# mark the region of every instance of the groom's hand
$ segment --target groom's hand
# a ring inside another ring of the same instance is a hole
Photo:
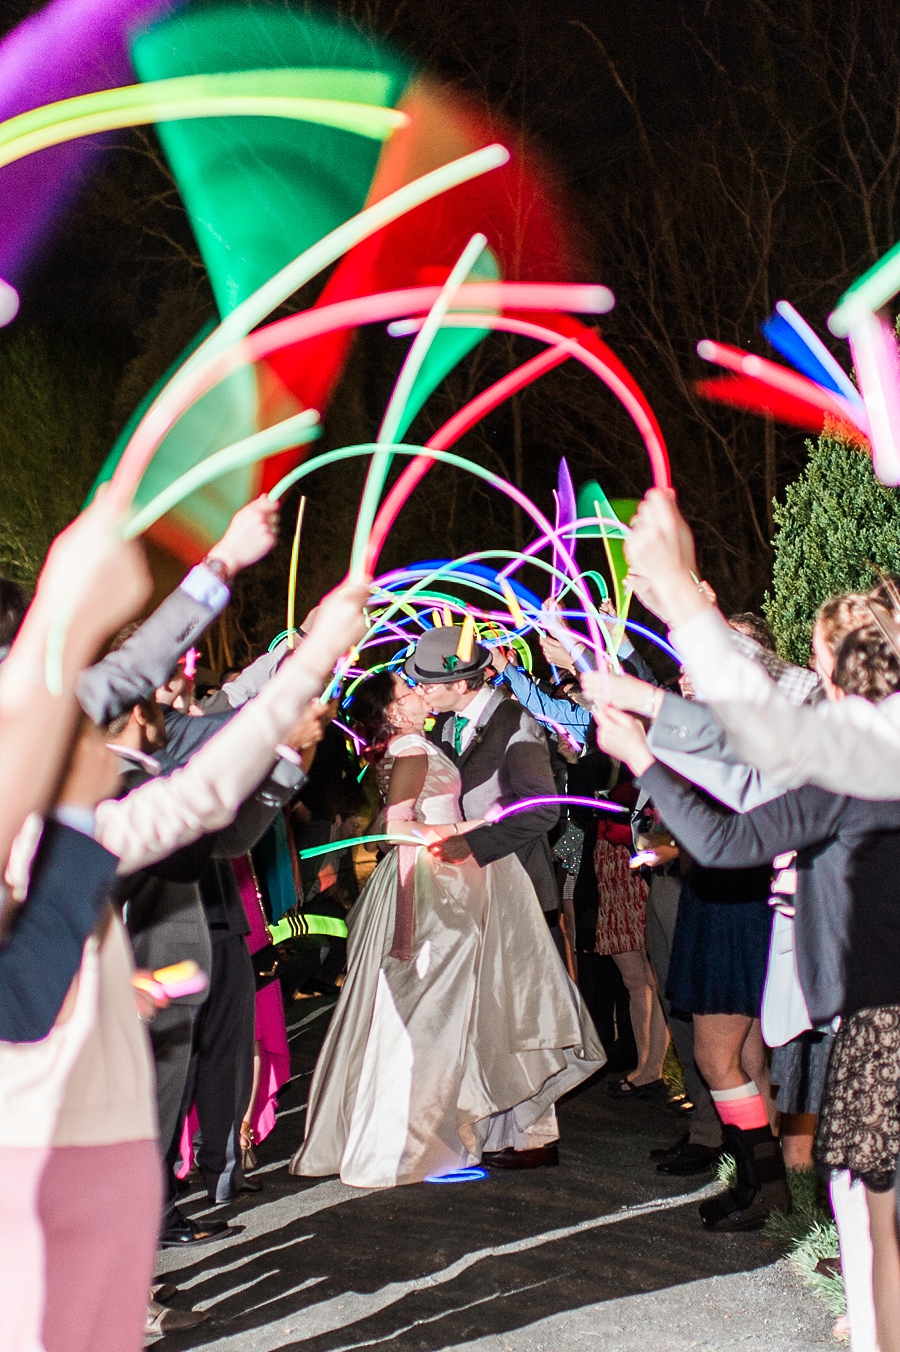
[[[440,843],[430,847],[431,853],[444,862],[457,863],[471,857],[472,852],[464,836],[457,835],[448,837]]]

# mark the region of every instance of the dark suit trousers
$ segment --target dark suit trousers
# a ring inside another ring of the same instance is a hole
[[[174,1162],[178,1155],[184,1116],[182,1111],[191,1057],[193,1026],[198,1007],[173,1004],[157,1013],[149,1028],[155,1066],[160,1148],[165,1159],[163,1230],[173,1222],[176,1193]]]
[[[211,1200],[223,1202],[237,1194],[243,1181],[240,1146],[240,1126],[249,1104],[252,1083],[255,1030],[255,977],[245,937],[212,928],[212,969],[207,999],[196,1014],[182,1118],[195,1106],[199,1121],[199,1139],[195,1158]]]

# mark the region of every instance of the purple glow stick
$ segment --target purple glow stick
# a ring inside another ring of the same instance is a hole
[[[558,471],[558,483],[556,492],[557,508],[556,521],[557,539],[560,531],[569,528],[577,519],[577,508],[574,487],[566,460],[561,458]],[[556,540],[554,539],[552,563],[554,568],[561,568]],[[558,580],[554,575],[551,586],[551,597],[556,597],[559,587]],[[575,558],[575,540],[572,544],[572,557]]]
[[[0,42],[0,121],[45,104],[115,86],[133,83],[134,73],[129,54],[129,39],[134,28],[176,7],[180,0],[55,0],[17,26]],[[21,281],[32,258],[50,234],[65,201],[78,189],[83,168],[98,154],[102,143],[94,136],[54,147],[5,167],[0,178],[0,276],[15,284]]]
[[[486,816],[485,820],[493,824],[512,814],[545,804],[564,804],[620,813],[628,811],[625,807],[603,800],[583,797],[559,795],[549,795],[520,800],[495,813]]]

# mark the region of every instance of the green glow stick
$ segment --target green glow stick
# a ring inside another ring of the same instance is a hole
[[[176,480],[135,515],[125,528],[124,537],[130,539],[140,534],[189,495],[230,471],[251,464],[296,445],[307,444],[321,435],[318,414],[315,410],[306,410],[211,455]]]
[[[415,338],[401,369],[376,438],[377,443],[385,449],[373,453],[360,505],[351,553],[349,576],[355,578],[361,577],[366,548],[392,458],[389,446],[395,439],[414,385],[428,352],[454,297],[482,253],[487,243],[485,235],[476,234],[471,239],[453,268]]]
[[[298,855],[301,860],[318,857],[324,854],[338,850],[350,848],[354,848],[359,845],[388,842],[393,844],[412,845],[418,848],[417,843],[408,836],[401,836],[394,833],[385,833],[338,840],[320,846],[312,847],[299,851]],[[421,841],[422,846],[427,842]]]
[[[404,186],[361,212],[324,237],[280,271],[230,313],[180,370],[181,375],[241,340],[299,288],[355,245],[410,210],[452,187],[479,176],[508,162],[509,153],[504,146],[493,144],[440,167]]]
[[[99,91],[48,104],[0,123],[0,167],[51,146],[101,132],[146,124],[206,117],[247,116],[278,117],[325,125],[381,141],[410,120],[402,112],[350,97],[341,100],[333,97],[335,84],[346,83],[349,91],[368,86],[375,99],[385,97],[385,78],[377,72],[293,69],[274,71],[243,71],[180,77]],[[330,91],[331,97],[309,91]],[[328,76],[338,77],[329,86]]]
[[[828,327],[835,336],[847,337],[851,329],[868,315],[880,309],[890,301],[900,288],[900,241],[847,289],[828,318]]]
[[[246,335],[299,288],[351,248],[412,209],[448,190],[509,162],[509,153],[504,146],[492,144],[431,171],[358,213],[294,259],[236,307],[182,365],[146,411],[122,454],[114,478],[121,475],[131,493],[134,489],[130,482],[135,470],[127,463],[134,458],[138,465],[137,479],[143,473],[145,456],[187,408],[181,389],[190,380],[199,380],[201,370],[211,366],[230,349],[237,348]],[[234,367],[241,365],[242,358],[234,353]]]
[[[302,496],[300,500],[292,546],[289,578],[287,612],[287,636],[289,649],[293,649],[295,645],[295,618],[297,575],[301,533],[306,504],[306,497]]]
[[[336,917],[300,912],[288,912],[277,923],[266,925],[272,944],[278,944],[295,937],[304,937],[310,935],[323,935],[347,938],[347,926],[344,920]],[[335,846],[338,847],[345,842],[335,842]]]

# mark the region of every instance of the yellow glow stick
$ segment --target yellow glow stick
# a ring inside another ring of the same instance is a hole
[[[435,628],[443,627],[443,620],[440,611],[434,609],[431,614],[432,622]]]
[[[510,584],[506,578],[501,578],[501,589],[515,628],[522,628],[527,627],[527,621],[516,596]]]
[[[457,648],[457,657],[464,663],[470,662],[472,658],[475,633],[475,621],[471,613],[467,613],[464,618],[461,632]]]
[[[306,503],[306,497],[302,496],[299,503],[291,554],[288,594],[287,612],[288,648],[292,650],[295,646],[295,615],[297,571],[301,533]]]

